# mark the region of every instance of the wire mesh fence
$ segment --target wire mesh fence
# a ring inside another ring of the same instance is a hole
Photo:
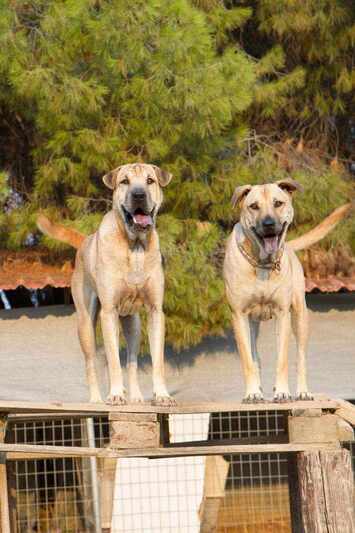
[[[116,478],[113,495],[112,533],[144,532],[155,533],[199,532],[205,519],[213,514],[218,533],[285,533],[291,531],[289,504],[287,456],[278,453],[225,455],[217,458],[196,457],[160,459],[120,459],[117,463]],[[16,524],[18,533],[80,533],[101,531],[104,511],[100,499],[102,474],[100,462],[89,458],[53,458],[10,461],[16,501]],[[169,426],[172,442],[235,439],[278,435],[285,434],[285,421],[282,412],[262,412],[224,413],[193,415],[170,415]],[[37,417],[33,419],[11,419],[6,441],[16,443],[75,446],[107,446],[109,439],[109,426],[107,417],[86,418],[76,417],[47,418]],[[213,484],[214,470],[220,476],[218,488]],[[355,461],[355,446],[351,445],[352,453]]]
[[[81,533],[97,530],[95,516],[94,487],[97,483],[97,474],[93,471],[90,459],[84,458],[50,458],[46,459],[18,460],[10,463],[10,476],[15,487],[16,503],[16,524],[18,533],[30,533],[34,532],[45,533]],[[84,419],[80,418],[66,418],[42,419],[38,417],[33,420],[20,420],[10,422],[7,435],[7,442],[19,443],[64,446],[74,446],[89,445],[104,446],[108,440],[108,422],[107,418]],[[94,442],[90,442],[90,426],[93,426]]]

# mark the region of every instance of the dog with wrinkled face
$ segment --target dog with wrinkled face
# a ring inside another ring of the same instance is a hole
[[[336,210],[318,226],[307,234],[293,241],[285,242],[287,231],[293,219],[292,195],[302,187],[290,178],[273,183],[253,186],[249,185],[237,187],[232,198],[233,207],[240,206],[240,221],[235,226],[227,242],[224,264],[224,278],[227,298],[232,311],[232,323],[246,384],[245,401],[253,403],[263,401],[263,395],[260,377],[260,363],[256,343],[260,321],[276,318],[278,323],[278,353],[274,399],[279,402],[291,400],[288,382],[288,347],[291,327],[296,337],[298,354],[297,383],[297,400],[312,400],[312,395],[308,392],[305,361],[308,336],[308,319],[305,298],[305,281],[302,266],[294,251],[303,249],[323,238],[351,209],[351,204],[346,204]]]
[[[142,402],[143,398],[137,379],[137,358],[140,342],[140,320],[138,312],[143,305],[148,310],[148,333],[153,369],[154,403],[168,405],[175,403],[168,393],[164,377],[164,337],[165,333],[163,309],[164,277],[158,236],[155,227],[156,217],[163,199],[162,188],[169,184],[172,176],[156,166],[147,164],[127,164],[119,167],[102,177],[106,186],[113,190],[113,209],[105,215],[97,231],[87,237],[71,229],[54,224],[41,214],[36,222],[43,233],[73,245],[78,249],[71,287],[77,313],[79,339],[86,361],[87,376],[90,392],[90,402],[101,402],[101,397],[95,369],[96,342],[95,335],[96,320],[99,313],[110,378],[110,391],[106,402],[115,406],[126,402],[119,356],[119,321],[127,343],[129,395],[130,402]]]

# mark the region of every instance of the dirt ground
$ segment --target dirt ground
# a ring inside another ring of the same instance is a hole
[[[44,401],[87,401],[88,395],[85,380],[84,362],[77,339],[75,311],[70,305],[6,311],[0,311],[0,399]],[[308,362],[310,387],[313,392],[349,399],[355,399],[355,294],[321,295],[309,296],[311,331]],[[166,349],[168,387],[177,400],[188,401],[240,400],[243,394],[243,383],[239,359],[236,353],[232,335],[228,334],[225,338],[207,339],[198,347],[178,353]],[[271,397],[275,368],[275,324],[271,322],[263,324],[259,341],[263,372],[263,385],[267,397]],[[151,378],[149,358],[143,355],[140,359],[140,380],[144,394],[148,400],[151,396]],[[107,375],[104,355],[101,349],[96,360],[104,395],[107,391]],[[292,390],[295,391],[295,344],[293,339],[290,348],[290,379]]]

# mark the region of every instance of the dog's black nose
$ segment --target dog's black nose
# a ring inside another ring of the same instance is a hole
[[[275,221],[272,217],[268,216],[267,216],[263,219],[262,224],[265,229],[270,229],[274,227],[275,225]]]
[[[132,191],[132,198],[133,196],[134,200],[141,201],[145,199],[146,195],[146,194],[145,190],[141,188],[137,188]]]

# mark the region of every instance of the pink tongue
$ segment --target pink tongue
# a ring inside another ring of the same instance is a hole
[[[150,215],[140,214],[135,214],[133,217],[134,222],[139,225],[145,227],[151,225],[152,225],[152,219]]]
[[[278,248],[278,237],[276,236],[274,237],[264,237],[264,246],[265,252],[269,255],[270,255],[277,252]]]

